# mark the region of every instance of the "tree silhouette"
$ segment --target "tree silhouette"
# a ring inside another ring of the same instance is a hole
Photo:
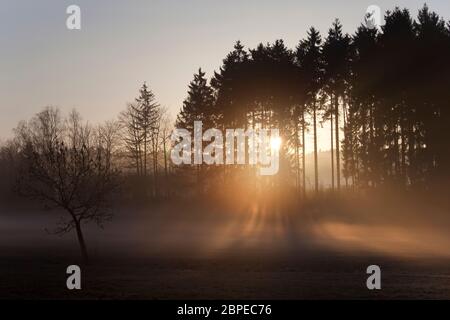
[[[201,121],[206,128],[213,128],[215,123],[214,108],[214,103],[215,99],[213,93],[213,89],[209,86],[205,77],[205,73],[200,68],[197,74],[194,74],[194,78],[191,82],[189,86],[188,96],[183,103],[183,107],[177,117],[175,127],[189,130],[189,132],[194,133],[194,121]],[[199,192],[203,192],[202,181],[202,172],[204,168],[204,164],[196,164],[196,184]],[[194,157],[196,155],[190,155]]]
[[[167,156],[170,151],[169,138],[172,126],[163,115],[163,109],[156,103],[154,95],[144,82],[138,96],[121,114],[122,137],[116,135],[118,123],[113,122],[99,130],[84,127],[75,113],[69,116],[64,125],[68,128],[66,140],[80,150],[86,137],[98,136],[109,149],[120,140],[122,144],[115,153],[107,158],[108,165],[119,163],[125,169],[129,166],[144,183],[135,188],[146,192],[148,186],[147,179],[152,179],[152,196],[157,198],[159,183],[165,184],[172,174],[177,177],[190,177],[203,190],[211,189],[219,184],[234,186],[248,180],[247,190],[269,193],[285,186],[306,195],[306,134],[310,128],[314,136],[314,192],[319,192],[318,137],[317,121],[330,122],[332,187],[342,188],[341,173],[345,179],[345,186],[358,189],[393,187],[403,189],[432,190],[436,188],[448,190],[450,174],[450,140],[446,131],[450,118],[449,98],[450,70],[450,25],[425,5],[414,20],[408,10],[397,8],[387,12],[381,30],[361,25],[352,36],[343,33],[339,19],[333,22],[323,43],[319,33],[313,26],[293,51],[280,39],[247,49],[239,40],[222,61],[222,65],[209,82],[201,68],[189,85],[187,96],[175,122],[175,127],[193,130],[194,121],[201,120],[205,129],[217,128],[223,131],[229,128],[279,128],[282,138],[280,173],[277,177],[258,177],[255,165],[186,166],[172,171]],[[60,133],[55,136],[55,120],[50,117],[42,135],[48,141],[59,141]],[[16,157],[26,153],[9,148],[9,155]],[[86,150],[95,149],[90,140]],[[165,174],[159,174],[159,168],[163,168]]]
[[[343,35],[342,30],[342,26],[337,18],[329,30],[328,35],[323,46],[324,72],[324,86],[330,97],[330,103],[331,107],[329,113],[332,128],[333,114],[335,121],[335,134],[336,156],[336,185],[339,190],[341,185],[340,180],[341,171],[340,160],[340,140],[339,136],[340,128],[340,120],[339,99],[344,100],[346,85],[350,71],[350,39],[348,35]],[[331,134],[331,141],[333,141],[333,134]],[[332,171],[334,174],[334,167]]]
[[[152,170],[152,192],[153,196],[157,196],[158,190],[157,176],[158,174],[158,158],[159,134],[162,110],[151,90],[150,90],[145,82],[140,89],[138,98],[136,98],[134,103],[129,103],[126,110],[121,113],[120,119],[124,129],[124,140],[131,158],[133,159],[137,175],[144,178],[148,176],[149,153],[151,154]]]
[[[318,159],[317,150],[317,112],[319,107],[318,104],[318,98],[317,96],[322,87],[323,77],[323,65],[321,43],[321,37],[319,33],[315,28],[311,27],[309,30],[307,39],[301,41],[297,49],[296,55],[303,75],[306,80],[308,105],[313,117],[314,150],[314,161],[315,183],[315,191],[318,192],[319,188]]]
[[[54,108],[47,108],[35,116],[29,123],[21,125],[17,130],[17,138],[20,144],[20,173],[17,183],[18,191],[24,196],[38,200],[48,209],[60,208],[66,212],[68,216],[62,216],[54,233],[63,234],[75,229],[80,247],[83,260],[88,262],[88,255],[85,240],[82,231],[82,225],[94,221],[100,226],[112,216],[110,205],[112,201],[111,197],[118,187],[118,171],[111,164],[111,150],[105,140],[94,136],[91,127],[82,124],[80,116],[75,112],[71,113],[65,124],[62,120],[59,111]]]

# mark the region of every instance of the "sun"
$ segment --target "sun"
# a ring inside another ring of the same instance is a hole
[[[272,137],[270,140],[271,149],[275,151],[278,151],[280,149],[282,142],[281,138],[279,137]]]

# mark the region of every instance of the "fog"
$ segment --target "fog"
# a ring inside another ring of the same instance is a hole
[[[255,200],[227,207],[219,206],[213,202],[200,204],[190,200],[181,200],[177,203],[135,207],[117,206],[112,220],[104,224],[104,228],[100,229],[95,225],[85,225],[86,237],[89,250],[101,253],[118,252],[141,255],[152,254],[182,254],[205,256],[218,255],[230,252],[273,252],[277,254],[313,250],[327,250],[349,253],[373,253],[398,257],[449,257],[450,236],[447,231],[450,226],[450,221],[446,209],[419,199],[401,204],[393,203],[393,196],[368,197],[352,195],[339,200],[332,196],[324,195],[321,199],[313,200],[300,206],[285,205],[281,207],[266,206]],[[2,244],[20,250],[29,247],[63,247],[69,249],[78,249],[74,232],[61,236],[55,236],[50,233],[64,212],[30,209],[3,209],[0,218],[0,235]]]

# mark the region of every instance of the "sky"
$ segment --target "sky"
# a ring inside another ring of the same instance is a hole
[[[316,0],[312,1],[298,0],[230,0],[226,1],[208,0],[70,0],[0,0],[0,138],[6,139],[12,136],[12,130],[20,120],[27,119],[47,105],[59,106],[65,113],[76,107],[86,119],[94,123],[113,119],[137,96],[139,88],[145,80],[156,96],[159,103],[169,109],[174,118],[187,94],[187,86],[200,66],[210,76],[219,68],[223,59],[238,39],[247,47],[253,48],[260,42],[270,42],[282,38],[289,47],[294,48],[310,26],[314,26],[325,34],[336,17],[340,19],[346,32],[352,33],[361,22],[368,6],[376,3],[383,12],[397,6],[409,8],[414,17],[425,1],[407,0],[402,1],[368,0]],[[67,30],[66,25],[66,8],[74,3],[81,8],[81,30]],[[450,20],[450,0],[428,0],[427,5],[446,19]],[[329,133],[323,133],[319,142],[319,149],[329,149]],[[308,150],[312,149],[311,136],[308,136]]]

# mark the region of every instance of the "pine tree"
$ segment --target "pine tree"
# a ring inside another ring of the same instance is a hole
[[[203,125],[203,128],[213,128],[214,124],[214,113],[215,100],[212,88],[209,86],[205,77],[205,73],[200,68],[197,74],[194,74],[194,78],[190,84],[187,98],[183,101],[183,106],[177,117],[175,127],[178,128],[186,129],[190,132],[194,133],[194,121],[202,121]],[[196,165],[196,181],[199,192],[202,192],[203,188],[201,180],[201,171],[204,165]]]
[[[194,74],[194,78],[189,85],[188,97],[184,100],[182,109],[177,118],[176,125],[177,128],[184,128],[193,132],[194,126],[194,121],[202,121],[205,127],[208,127],[213,124],[211,118],[214,113],[214,105],[215,99],[213,93],[213,89],[209,86],[205,77],[205,73],[200,68],[197,74]]]
[[[140,177],[146,177],[148,174],[148,155],[150,149],[152,156],[152,161],[153,195],[157,196],[157,144],[159,131],[159,119],[161,115],[161,110],[159,105],[156,101],[155,97],[145,82],[139,90],[139,97],[135,99],[135,102],[128,104],[127,109],[121,113],[120,119],[124,130],[124,140],[131,157],[133,160],[137,175]]]
[[[330,118],[331,124],[331,128],[333,128],[333,116],[334,114],[335,126],[336,165],[336,184],[339,191],[340,188],[340,177],[341,173],[340,158],[340,142],[339,138],[340,128],[340,122],[339,99],[344,100],[346,82],[348,78],[350,70],[350,39],[348,35],[343,35],[342,30],[342,26],[337,18],[329,30],[323,46],[324,72],[324,86],[330,98],[330,108],[327,114]],[[334,170],[333,165],[334,161],[332,160],[332,179],[334,183]],[[332,149],[333,149],[333,133],[331,133]],[[333,150],[332,151],[333,158]]]
[[[305,79],[307,86],[307,99],[310,112],[312,112],[313,119],[314,149],[314,159],[315,181],[315,188],[316,194],[319,190],[318,171],[317,136],[317,112],[319,107],[318,104],[318,100],[317,96],[322,86],[323,76],[323,65],[321,47],[321,37],[318,31],[312,26],[308,32],[308,38],[301,41],[296,52],[297,60],[299,63],[301,71]]]

